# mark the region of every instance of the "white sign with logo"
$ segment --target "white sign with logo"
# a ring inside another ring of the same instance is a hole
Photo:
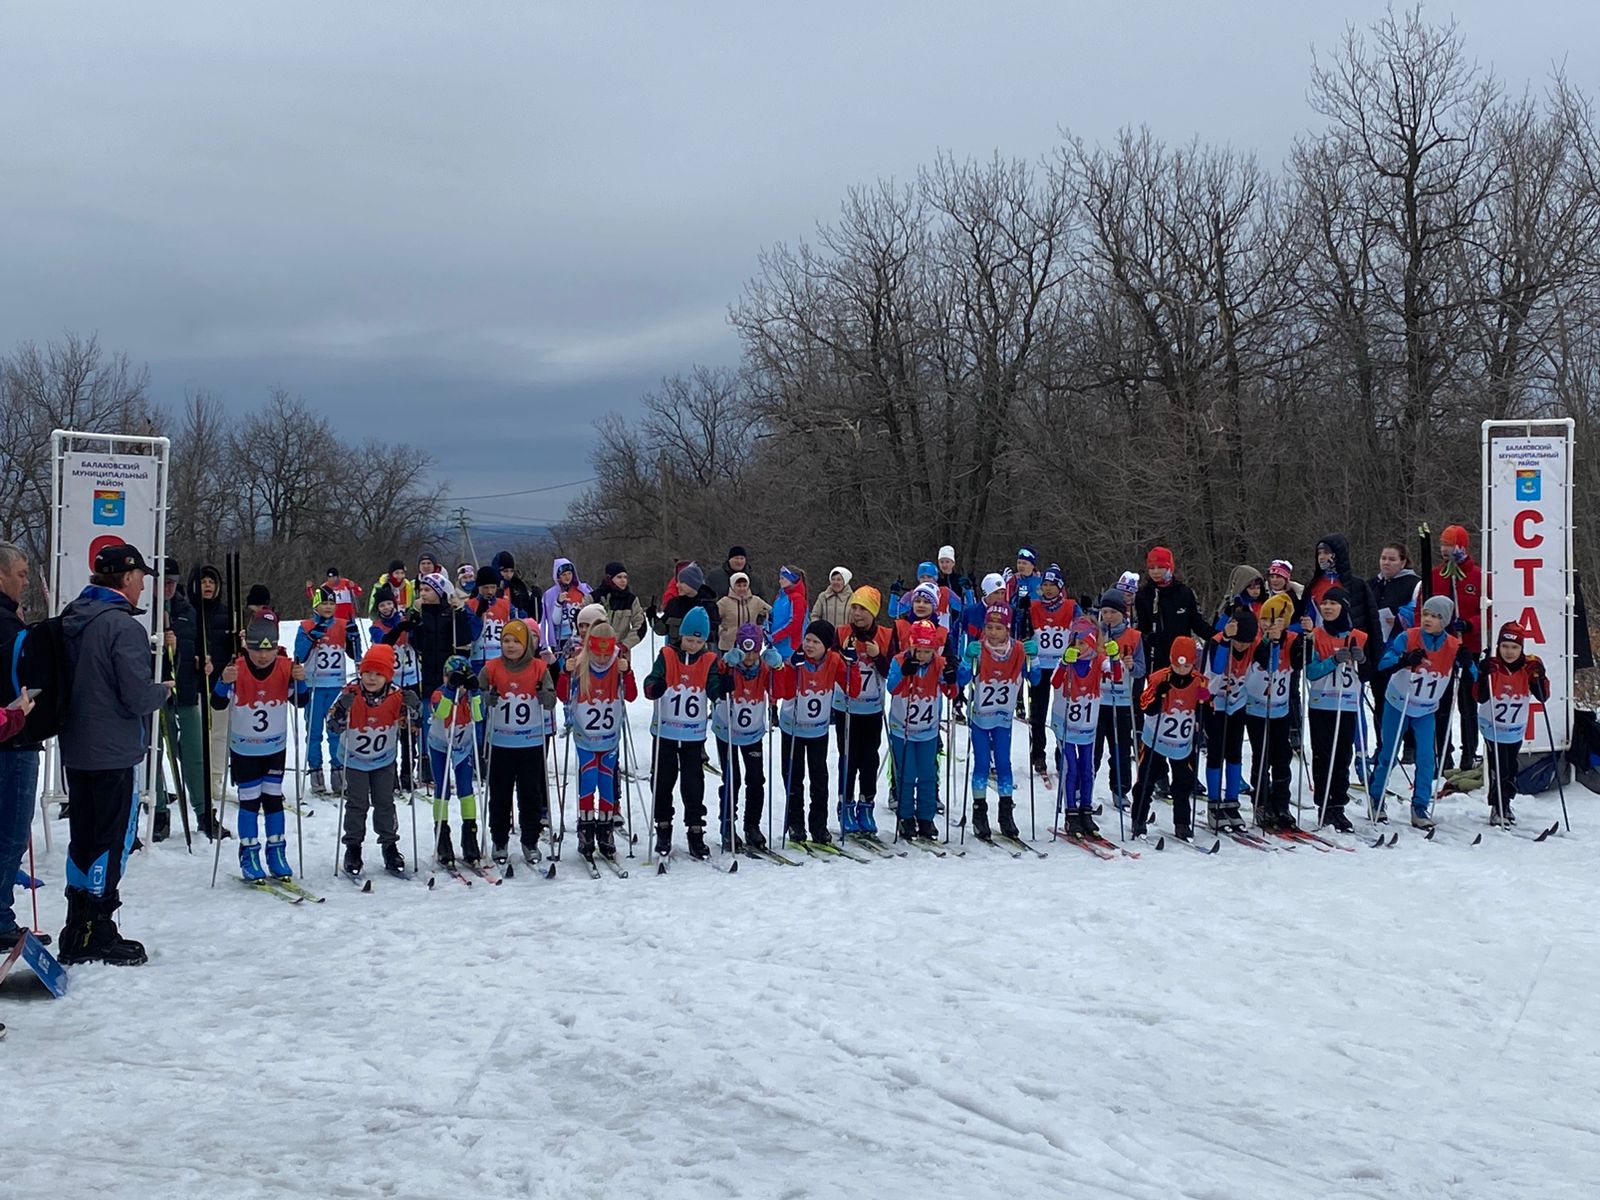
[[[1514,621],[1524,630],[1526,652],[1544,660],[1551,684],[1548,734],[1544,715],[1536,706],[1530,714],[1524,741],[1529,750],[1546,749],[1552,736],[1557,749],[1569,746],[1573,663],[1572,649],[1571,472],[1572,437],[1569,420],[1566,433],[1549,436],[1506,436],[1513,429],[1547,428],[1564,423],[1485,423],[1484,501],[1487,555],[1486,584],[1489,605],[1483,628],[1483,647],[1494,650],[1499,626]],[[1502,435],[1491,437],[1491,427]]]
[[[159,608],[160,565],[157,561],[161,510],[160,479],[163,459],[147,455],[63,451],[60,457],[58,486],[57,595],[52,598],[58,609],[71,601],[88,584],[94,558],[105,547],[126,543],[137,548],[153,571],[140,605],[151,612]]]

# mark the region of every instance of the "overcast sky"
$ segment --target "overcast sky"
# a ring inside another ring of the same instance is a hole
[[[629,411],[662,374],[739,355],[725,318],[764,245],[803,238],[832,217],[850,185],[912,174],[937,154],[1044,156],[1067,128],[1094,141],[1141,122],[1166,139],[1223,141],[1276,165],[1313,117],[1304,100],[1312,47],[1330,48],[1347,22],[1369,23],[1383,4],[1214,0],[1105,3],[1037,2],[556,3],[376,2],[259,3],[6,0],[0,6],[0,348],[79,330],[150,365],[156,398],[172,404],[198,386],[242,409],[277,384],[303,395],[352,438],[366,431],[427,447],[455,496],[476,496],[584,478],[593,421],[607,410]],[[1469,2],[1429,6],[1430,18],[1458,17],[1473,52],[1516,86],[1543,80],[1561,56],[1574,82],[1594,93],[1600,61],[1600,4]],[[480,516],[560,517],[571,491],[470,502]]]

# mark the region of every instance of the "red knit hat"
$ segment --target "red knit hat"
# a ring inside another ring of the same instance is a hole
[[[1500,628],[1497,639],[1498,642],[1513,642],[1520,646],[1524,644],[1525,632],[1517,622],[1507,622]]]
[[[362,657],[360,665],[360,672],[381,674],[387,681],[392,681],[395,671],[395,654],[393,645],[378,643],[371,646]]]
[[[1469,536],[1465,528],[1460,525],[1450,525],[1443,530],[1440,536],[1441,543],[1467,549],[1470,544]]]
[[[1147,568],[1159,568],[1171,571],[1175,569],[1175,559],[1171,550],[1164,546],[1156,546],[1150,550],[1147,556]]]

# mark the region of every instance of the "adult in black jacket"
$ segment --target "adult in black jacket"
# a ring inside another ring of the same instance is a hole
[[[516,572],[514,557],[511,552],[502,550],[491,559],[491,565],[499,576],[502,590],[508,594],[513,608],[518,609],[534,622],[542,621],[543,596],[540,592],[530,589]]]
[[[1323,594],[1333,586],[1343,587],[1349,599],[1349,618],[1352,628],[1366,633],[1369,647],[1381,647],[1384,643],[1382,626],[1378,614],[1378,607],[1367,581],[1355,573],[1351,564],[1348,538],[1338,533],[1330,533],[1318,541],[1316,548],[1317,576],[1306,590],[1307,607],[1317,603]],[[1380,651],[1369,660],[1374,664],[1381,655]]]
[[[746,550],[743,546],[735,545],[730,548],[723,564],[708,573],[703,582],[712,591],[713,597],[719,599],[731,592],[731,579],[734,574],[743,572],[749,575],[752,593],[765,599],[765,590],[757,574],[750,564]],[[716,632],[716,621],[713,617],[713,636]]]
[[[448,594],[449,585],[441,574],[431,573],[419,580],[417,605],[406,613],[406,618],[383,636],[382,641],[394,646],[404,633],[418,658],[419,680],[418,691],[423,703],[421,734],[424,744],[430,715],[429,697],[444,683],[444,664],[452,654],[469,654],[473,638],[470,623],[459,598]],[[430,757],[425,752],[417,757],[424,782],[431,783]]]
[[[1134,622],[1141,635],[1146,655],[1146,668],[1149,675],[1170,665],[1169,656],[1172,643],[1178,636],[1190,636],[1206,640],[1213,633],[1191,589],[1175,577],[1175,558],[1169,548],[1157,545],[1147,555],[1147,578],[1140,583],[1134,597]]]
[[[720,615],[717,602],[720,596],[707,584],[703,571],[692,561],[681,568],[671,585],[673,592],[661,610],[649,614],[652,626],[656,634],[666,639],[667,644],[676,649],[680,646],[680,628],[684,616],[695,607],[705,607],[710,623],[710,640],[714,646],[719,635]]]
[[[162,598],[164,677],[172,677],[176,686],[167,707],[170,723],[177,739],[176,749],[185,791],[198,821],[205,806],[202,746],[204,735],[201,701],[202,667],[197,648],[199,616],[181,589],[179,561],[169,556],[163,569]],[[153,840],[160,842],[170,834],[170,816],[164,773],[158,772]]]
[[[188,596],[196,612],[196,649],[209,664],[207,695],[215,687],[222,671],[237,654],[237,638],[231,635],[232,619],[228,611],[222,575],[215,566],[208,563],[197,566],[190,574]],[[209,730],[209,798],[213,800],[223,794],[229,760],[227,722],[218,718],[209,704],[201,704],[201,714]],[[200,809],[199,829],[207,838],[215,837],[218,826],[208,800],[198,796],[191,796]],[[222,836],[231,836],[224,828]]]

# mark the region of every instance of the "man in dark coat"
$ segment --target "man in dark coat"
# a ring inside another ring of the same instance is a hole
[[[66,865],[67,918],[60,935],[60,961],[69,964],[95,961],[134,966],[147,960],[143,945],[121,936],[111,916],[120,906],[119,884],[134,837],[135,769],[147,750],[150,718],[172,694],[173,681],[157,682],[148,632],[137,618],[149,568],[137,549],[120,543],[103,549],[95,557],[89,585],[62,612],[62,629],[72,677],[67,710],[58,740],[69,799],[69,840]]]
[[[1173,643],[1179,636],[1190,636],[1205,640],[1213,633],[1191,589],[1175,577],[1175,556],[1166,546],[1156,546],[1148,552],[1146,578],[1139,585],[1134,597],[1134,623],[1140,633],[1145,651],[1147,672],[1152,673],[1170,665],[1170,651]],[[1155,773],[1153,777],[1161,794],[1166,794],[1167,759],[1159,753],[1148,756]]]
[[[508,594],[512,608],[519,610],[534,622],[541,622],[543,614],[542,595],[528,587],[516,572],[514,557],[511,552],[502,550],[491,559],[491,566],[498,574],[502,590]]]
[[[180,588],[180,569],[177,560],[169,556],[165,562],[162,581],[163,677],[174,679],[174,694],[167,707],[177,742],[176,749],[184,790],[198,821],[205,805],[201,695],[202,667],[198,655],[198,614]],[[169,836],[171,822],[164,769],[157,772],[156,807],[152,839],[158,842]]]

